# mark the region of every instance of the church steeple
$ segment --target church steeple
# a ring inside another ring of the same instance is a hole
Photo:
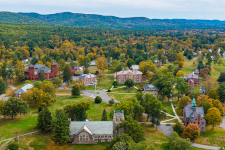
[[[196,108],[197,105],[196,102],[195,98],[193,98],[192,103],[192,108]]]

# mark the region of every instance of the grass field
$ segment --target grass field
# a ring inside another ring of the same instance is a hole
[[[37,123],[38,108],[31,108],[29,113],[25,116],[21,116],[19,115],[14,119],[9,118],[2,121],[0,121],[0,130],[1,140],[13,137],[16,132],[20,135],[23,134],[37,130],[35,128],[35,127]],[[48,107],[51,112],[54,113],[56,109],[61,109],[65,106],[69,104],[73,104],[79,101],[83,101],[90,102],[90,110],[87,111],[89,121],[90,120],[96,120],[100,121],[101,119],[103,110],[106,109],[109,121],[110,119],[109,117],[110,111],[113,107],[114,106],[104,102],[100,104],[96,104],[94,103],[94,99],[88,97],[80,96],[79,98],[75,98],[70,96],[60,96],[62,97],[57,97],[57,102]]]
[[[207,126],[206,128],[206,132],[201,132],[199,137],[194,141],[195,143],[208,145],[215,146],[224,147],[225,145],[225,132],[222,128],[218,127],[214,127],[214,130],[212,130],[212,126]]]
[[[197,60],[188,60],[184,62],[184,66],[183,66],[182,70],[185,74],[186,75],[190,74],[189,73],[189,72],[193,72],[196,69],[198,64]],[[218,76],[221,74],[219,73],[225,70],[225,66],[221,64],[219,67],[219,64],[214,64],[214,60],[211,65],[211,76]],[[165,66],[166,67],[169,65],[173,65],[173,63],[168,63],[166,64],[162,67],[161,68],[162,70]],[[204,65],[206,63],[206,59],[204,59],[203,61]],[[225,63],[225,59],[223,59],[224,64]],[[195,62],[195,64],[192,63]]]
[[[123,101],[130,100],[133,98],[136,98],[136,94],[121,94],[107,93],[110,97],[121,102]]]

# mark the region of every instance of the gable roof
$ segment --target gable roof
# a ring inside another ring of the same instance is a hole
[[[112,136],[113,132],[113,121],[71,121],[70,126],[70,135],[77,134],[82,130],[84,129],[91,134],[111,134]]]
[[[95,77],[95,75],[90,73],[88,74],[82,74],[78,77],[82,79],[87,78],[91,78]]]
[[[15,92],[15,93],[19,93],[19,94],[27,92],[27,90],[33,88],[31,87],[35,87],[31,84],[25,84],[25,85],[16,91]]]
[[[158,89],[155,85],[151,84],[146,84],[148,85],[144,85],[144,90],[158,90]]]
[[[196,67],[196,71],[195,69],[194,73],[198,73],[199,75],[199,71]]]
[[[188,77],[186,78],[191,79],[198,79],[199,78],[197,74],[196,76],[194,73],[189,73]]]
[[[192,108],[192,104],[191,103],[187,103],[189,104],[184,107],[184,108],[187,119],[188,118],[192,121],[194,118],[198,116],[198,114],[200,114],[202,118],[203,117],[204,119],[205,116],[203,107],[200,107]]]

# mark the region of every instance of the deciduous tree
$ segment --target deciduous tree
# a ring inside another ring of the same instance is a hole
[[[206,113],[205,117],[207,121],[207,123],[212,125],[212,130],[213,130],[215,125],[220,125],[221,121],[222,121],[221,114],[218,108],[213,107],[209,109],[208,108],[207,115]]]
[[[42,70],[39,70],[38,75],[39,75],[38,78],[40,80],[43,82],[45,79],[45,73],[44,69],[40,69]]]
[[[129,88],[133,87],[134,85],[134,81],[132,79],[128,78],[125,82],[124,84]]]
[[[187,137],[191,139],[197,138],[200,134],[200,130],[198,125],[196,124],[190,124],[192,123],[188,124],[188,125],[184,130],[183,134]]]
[[[169,149],[172,150],[185,150],[189,149],[191,144],[190,139],[183,139],[179,137],[178,133],[174,132],[175,133],[171,133],[169,141]]]
[[[107,70],[108,66],[107,59],[105,57],[101,57],[97,59],[96,64],[97,68],[101,71],[101,74],[106,68]]]
[[[150,60],[146,60],[148,61],[143,61],[139,63],[139,67],[141,71],[143,74],[144,75],[146,75],[148,71],[155,72],[153,73],[157,72],[157,66]]]
[[[176,57],[176,60],[172,63],[176,65],[177,63],[178,67],[182,68],[184,64],[184,62],[185,60],[182,52],[179,52]]]
[[[213,107],[212,104],[207,101],[202,101],[204,102],[199,102],[201,103],[197,106],[199,107],[203,107],[204,111],[204,114],[207,114],[208,109],[212,108]]]
[[[5,94],[7,89],[7,86],[5,82],[1,79],[0,80],[0,94]]]
[[[185,127],[182,122],[177,122],[173,129],[174,129],[174,131],[178,133],[180,136],[182,134],[185,128]]]
[[[4,104],[3,111],[4,109],[4,115],[9,116],[13,117],[12,118],[12,119],[19,114],[25,114],[23,115],[27,114],[29,106],[28,108],[28,106],[27,102],[21,100],[20,98],[16,97],[10,97]]]

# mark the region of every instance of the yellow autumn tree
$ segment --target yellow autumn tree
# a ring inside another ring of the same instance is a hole
[[[189,103],[187,102],[191,102],[192,101],[188,96],[184,96],[183,99],[182,97],[178,104],[178,107],[182,109]]]
[[[79,55],[78,60],[78,62],[79,66],[83,66],[84,64],[84,56],[83,55]]]
[[[211,107],[213,108],[208,109],[207,113],[205,117],[207,121],[207,123],[212,125],[212,130],[213,130],[215,125],[220,125],[221,121],[222,121],[221,114],[218,108],[215,107]]]
[[[38,56],[38,58],[42,58],[41,57],[43,54],[43,50],[40,48],[33,48],[36,50],[33,52],[33,56]]]
[[[183,67],[185,59],[182,52],[181,52],[177,54],[176,59],[173,63],[174,65],[178,65],[181,69]]]
[[[107,69],[108,65],[107,60],[105,57],[101,57],[97,59],[96,64],[98,69],[102,72],[105,70],[103,69]]]
[[[42,64],[43,66],[43,62],[39,60],[36,64]]]
[[[176,75],[177,77],[184,76],[184,72],[180,70],[176,73]]]
[[[51,64],[48,60],[45,64],[45,66],[48,66],[46,67],[51,68]]]
[[[143,74],[146,75],[148,71],[155,72],[153,73],[157,72],[157,66],[150,60],[146,60],[148,61],[143,61],[139,63],[139,67]]]

